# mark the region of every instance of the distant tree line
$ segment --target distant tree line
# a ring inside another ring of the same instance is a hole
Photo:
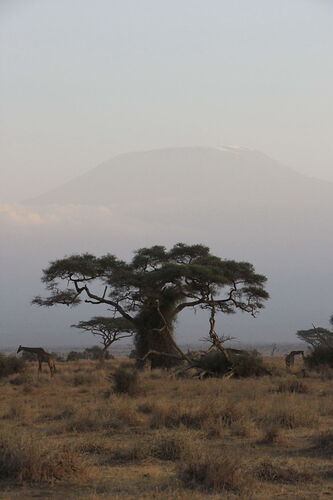
[[[87,348],[82,351],[70,351],[66,357],[54,352],[50,353],[53,359],[58,362],[67,361],[74,361],[83,359],[92,360],[114,359],[113,355],[108,352],[105,353],[101,347],[96,345],[91,347]],[[27,361],[36,361],[36,354],[30,352],[24,351],[21,356],[22,360]]]

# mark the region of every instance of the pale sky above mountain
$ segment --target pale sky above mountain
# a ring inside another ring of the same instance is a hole
[[[1,153],[0,200],[11,202],[35,196],[73,177],[122,152],[173,146],[212,146],[235,144],[262,151],[303,173],[333,181],[333,142],[331,137],[333,122],[333,72],[332,41],[333,3],[325,0],[168,0],[114,0],[2,0],[0,4],[0,37]]]

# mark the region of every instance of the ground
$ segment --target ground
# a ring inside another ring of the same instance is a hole
[[[93,360],[57,364],[58,372],[52,380],[46,371],[37,379],[36,364],[30,363],[26,373],[1,379],[0,406],[0,500],[59,499],[176,499],[308,499],[333,498],[333,373],[327,369],[319,373],[306,373],[298,361],[293,374],[285,371],[282,358],[268,358],[267,363],[274,367],[273,376],[237,380],[178,378],[170,372],[144,370],[132,395],[114,393],[111,374],[123,360],[108,361],[102,369]]]

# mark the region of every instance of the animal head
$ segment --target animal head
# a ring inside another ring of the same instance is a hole
[[[17,351],[18,354],[22,349],[22,346],[20,345]]]

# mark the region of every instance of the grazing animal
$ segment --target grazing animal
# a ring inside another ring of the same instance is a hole
[[[38,365],[38,374],[43,371],[42,370],[42,362],[46,362],[48,364],[50,371],[51,377],[54,377],[53,376],[56,371],[56,369],[54,361],[51,354],[45,351],[43,348],[39,347],[33,348],[35,347],[24,347],[20,345],[17,351],[18,354],[21,351],[31,352],[37,355]]]
[[[295,359],[294,361],[295,356],[299,355],[303,356],[302,357],[304,361],[304,351],[291,351],[287,356],[286,354],[285,360],[286,368],[288,369],[294,366],[294,365]]]

